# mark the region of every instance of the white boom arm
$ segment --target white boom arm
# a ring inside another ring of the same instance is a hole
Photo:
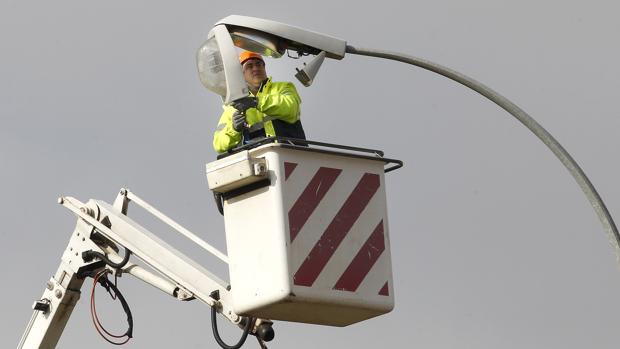
[[[122,259],[116,252],[120,245],[158,272],[161,276],[132,263],[124,265],[121,272],[132,275],[181,300],[198,299],[215,309],[233,323],[239,324],[243,318],[234,313],[230,296],[230,285],[141,226],[126,215],[128,203],[132,201],[175,229],[223,261],[229,263],[226,255],[211,246],[127,190],[122,189],[113,205],[97,200],[91,200],[86,204],[70,197],[60,198],[58,202],[78,216],[77,225],[63,254],[59,269],[47,284],[42,298],[33,304],[34,313],[17,348],[55,348],[75,305],[79,299],[81,287],[86,277],[105,268],[105,262],[97,259],[86,262],[82,256],[82,252],[93,251],[105,254],[110,261],[117,262]]]

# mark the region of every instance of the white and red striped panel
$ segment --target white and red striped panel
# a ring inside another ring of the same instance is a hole
[[[358,296],[389,296],[391,273],[390,259],[386,222],[385,197],[380,174],[366,172],[353,168],[346,169],[296,163],[292,162],[284,162],[284,207],[288,212],[288,225],[291,256],[290,267],[294,286],[323,290],[354,293]]]

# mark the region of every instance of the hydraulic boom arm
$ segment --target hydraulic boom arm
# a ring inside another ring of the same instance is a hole
[[[63,254],[60,266],[55,275],[48,281],[42,297],[33,304],[34,313],[17,348],[55,348],[75,305],[80,297],[80,289],[86,277],[92,276],[105,269],[109,269],[113,273],[127,273],[181,300],[197,299],[207,304],[235,324],[241,325],[253,320],[254,326],[247,326],[252,333],[270,333],[263,339],[270,340],[273,336],[270,320],[250,319],[239,316],[233,311],[230,293],[230,285],[134,221],[126,215],[129,202],[136,203],[223,261],[228,263],[227,256],[211,246],[127,190],[122,189],[113,205],[97,200],[91,200],[85,204],[71,197],[63,197],[59,199],[60,203],[78,216],[76,227]],[[118,255],[119,247],[123,247],[126,254],[133,254],[155,270],[158,274],[127,261]]]

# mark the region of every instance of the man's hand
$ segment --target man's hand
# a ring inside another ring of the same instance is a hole
[[[236,100],[231,104],[234,108],[243,113],[247,110],[251,108],[256,108],[258,103],[256,97],[252,97],[248,96],[240,99]]]
[[[233,129],[238,132],[242,132],[245,127],[246,127],[246,123],[245,114],[237,110],[233,115],[232,117],[232,121]]]

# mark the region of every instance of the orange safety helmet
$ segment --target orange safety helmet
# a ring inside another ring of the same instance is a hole
[[[239,60],[242,65],[248,60],[251,59],[258,59],[262,61],[264,64],[264,61],[261,55],[257,53],[249,51],[243,51],[239,56]]]

